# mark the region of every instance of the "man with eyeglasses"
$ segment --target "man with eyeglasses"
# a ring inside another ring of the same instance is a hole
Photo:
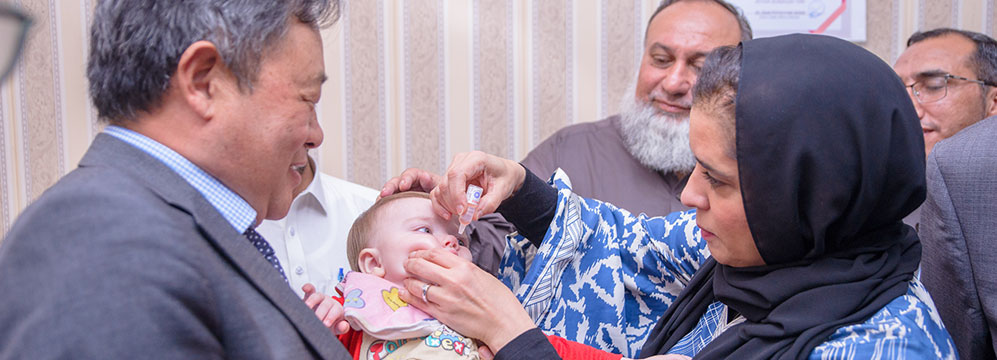
[[[997,72],[997,41],[979,33],[944,28],[914,34],[908,42],[908,48],[897,61],[894,69],[908,86],[924,132],[927,158],[927,198],[920,210],[919,233],[923,246],[920,278],[933,297],[942,320],[951,334],[961,359],[996,359],[997,354],[997,279],[993,275],[997,268],[994,261],[997,257],[997,167]]]
[[[897,60],[894,69],[911,91],[911,95],[924,133],[926,157],[938,141],[949,137],[966,127],[990,116],[997,115],[997,42],[985,34],[948,28],[940,28],[913,34],[908,41],[908,47]]]

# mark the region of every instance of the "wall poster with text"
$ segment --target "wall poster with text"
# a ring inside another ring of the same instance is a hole
[[[741,9],[751,24],[755,38],[773,36],[791,33],[813,33],[831,35],[855,42],[866,42],[866,0],[728,0]]]

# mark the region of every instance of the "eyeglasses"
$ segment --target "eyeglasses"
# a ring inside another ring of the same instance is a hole
[[[937,101],[943,98],[947,95],[947,90],[949,79],[956,79],[970,82],[985,86],[993,86],[997,87],[997,84],[986,81],[976,80],[946,73],[945,74],[931,75],[924,78],[910,85],[905,86],[911,88],[912,92],[919,103],[923,104]]]
[[[0,83],[2,83],[14,66],[23,48],[28,29],[31,24],[31,20],[26,13],[15,7],[6,3],[0,3]]]

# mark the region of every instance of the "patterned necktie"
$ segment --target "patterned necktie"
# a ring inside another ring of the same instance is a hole
[[[268,242],[257,232],[252,228],[248,228],[244,234],[246,237],[256,248],[272,265],[280,274],[286,282],[288,284],[288,280],[275,254],[275,252]]]

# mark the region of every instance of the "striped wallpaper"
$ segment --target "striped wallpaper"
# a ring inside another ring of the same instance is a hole
[[[322,171],[376,188],[388,178],[411,166],[442,172],[455,153],[477,149],[517,159],[522,157],[537,143],[566,124],[596,120],[616,112],[621,94],[629,91],[639,59],[644,27],[658,0],[354,0],[345,2],[340,23],[323,31],[326,67],[329,78],[317,111],[326,134],[324,145],[315,152]],[[20,65],[0,88],[0,236],[5,233],[19,212],[61,176],[75,167],[100,127],[88,98],[85,76],[88,30],[95,0],[1,0],[19,5],[32,14],[34,24]],[[867,0],[867,42],[861,44],[891,64],[903,49],[906,38],[914,31],[948,25],[995,35],[996,0]]]

